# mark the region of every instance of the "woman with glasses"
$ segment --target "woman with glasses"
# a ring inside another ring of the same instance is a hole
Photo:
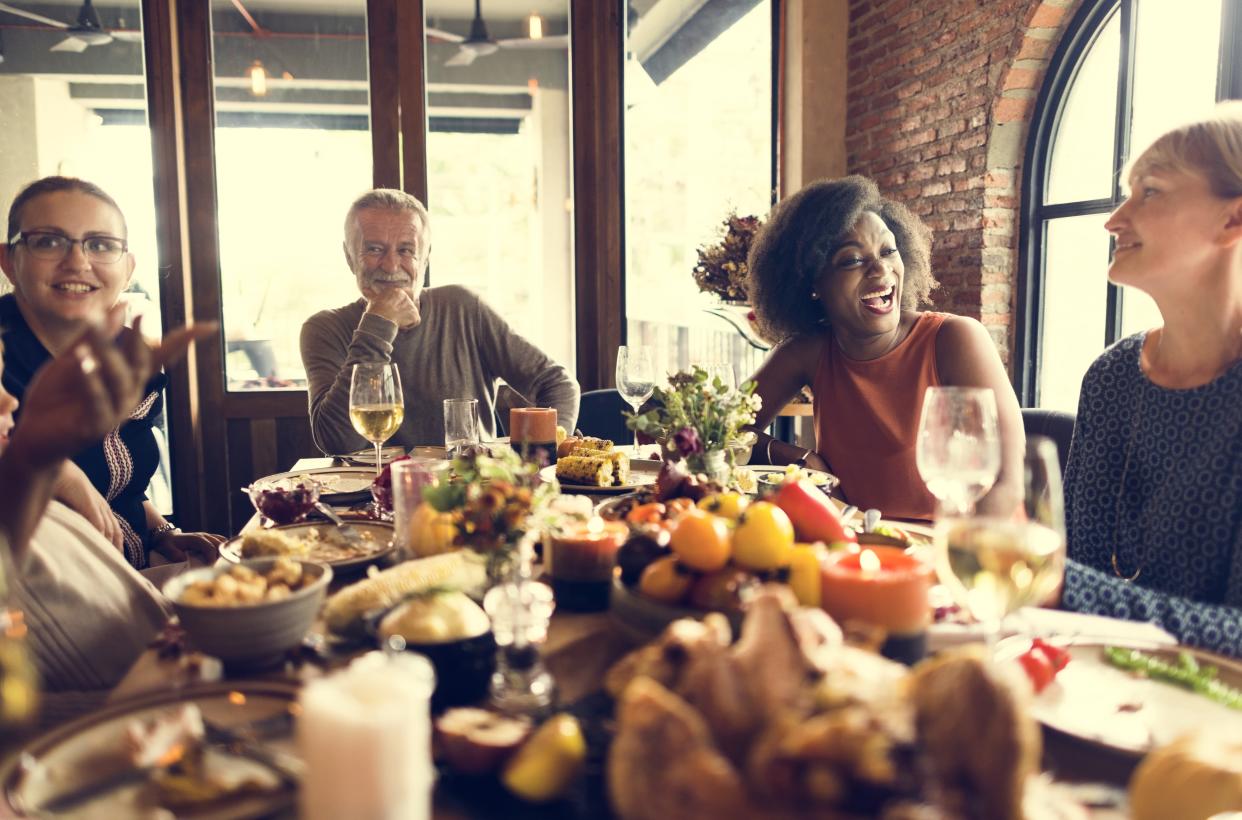
[[[116,202],[97,185],[78,179],[55,176],[34,182],[18,194],[9,211],[5,243],[0,245],[0,265],[14,292],[0,298],[0,329],[4,344],[4,387],[20,399],[38,369],[63,351],[88,328],[99,324],[127,286],[136,263],[126,244],[126,222]],[[213,560],[221,537],[204,533],[180,533],[144,496],[160,457],[152,427],[162,408],[163,374],[155,374],[129,420],[80,453],[61,470],[56,489],[57,498],[83,515],[122,551],[134,567],[145,568],[152,548],[171,560],[183,560],[188,551]]]

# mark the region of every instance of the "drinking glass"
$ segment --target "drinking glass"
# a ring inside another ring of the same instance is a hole
[[[445,445],[449,458],[454,458],[473,450],[480,442],[477,406],[477,399],[469,398],[444,399],[443,404],[445,439]]]
[[[1064,578],[1066,544],[1063,495],[1056,445],[1050,438],[1030,436],[1024,454],[1021,488],[998,487],[989,501],[987,515],[947,515],[937,520],[935,534],[937,575],[958,604],[984,625],[986,637],[993,644],[1004,617],[1024,606],[1040,604],[1049,599]]]
[[[649,347],[631,346],[619,346],[616,365],[616,384],[621,397],[638,412],[642,404],[653,395],[655,384],[655,371],[653,351]],[[638,431],[634,430],[633,454],[637,458],[639,454]]]
[[[975,502],[991,489],[996,480],[1001,464],[1001,451],[995,396],[991,388],[930,387],[926,390],[918,431],[916,453],[917,468],[930,493],[937,498],[941,513],[955,516],[968,515],[973,511]]]
[[[371,362],[354,364],[352,373],[350,395],[350,419],[355,430],[375,446],[377,477],[382,469],[381,450],[383,443],[395,433],[404,419],[403,393],[396,365],[391,363]]]
[[[733,363],[724,362],[722,363],[712,363],[700,366],[708,373],[709,383],[713,383],[718,378],[723,386],[732,390],[736,388],[737,384],[735,376]]]

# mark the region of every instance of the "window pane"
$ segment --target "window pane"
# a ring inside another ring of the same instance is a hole
[[[1044,199],[1046,204],[1108,198],[1112,196],[1115,122],[1120,40],[1120,14],[1113,14],[1086,55],[1070,89],[1054,139],[1048,181]]]
[[[1143,330],[1154,328],[1163,325],[1163,319],[1156,304],[1149,295],[1135,288],[1129,287],[1122,289],[1122,337],[1128,336]]]
[[[1193,3],[1175,2],[1171,0],[1142,0],[1137,6],[1137,42],[1135,50],[1135,80],[1131,145],[1134,157],[1143,150],[1158,136],[1179,122],[1204,113],[1214,104],[1219,57],[1221,0],[1199,0]]]
[[[212,0],[216,122],[215,139],[220,257],[228,390],[306,386],[298,345],[302,323],[315,312],[360,298],[342,253],[344,214],[350,202],[370,185],[372,174],[364,0],[334,0],[315,4],[315,16],[269,7],[254,12],[257,24],[274,36],[258,36],[230,1]]]
[[[1081,381],[1088,367],[1104,348],[1109,237],[1103,226],[1108,214],[1094,214],[1049,221],[1046,226],[1042,327],[1040,333],[1042,362],[1039,389],[1040,407],[1076,412]]]
[[[568,0],[544,0],[505,8],[499,3],[483,3],[483,20],[491,37],[502,42],[501,49],[460,64],[470,52],[448,38],[469,34],[475,7],[471,0],[449,0],[429,6],[427,59],[429,117],[428,154],[428,195],[433,239],[430,268],[431,285],[461,284],[479,294],[521,334],[558,362],[574,369],[574,298],[572,240]],[[532,40],[529,15],[537,8],[542,37]]]
[[[660,19],[654,10],[632,22],[625,73],[626,305],[629,343],[657,346],[657,365],[673,372],[694,363],[733,362],[739,380],[754,372],[763,357],[726,320],[705,311],[720,304],[715,297],[699,292],[692,277],[699,245],[719,242],[728,211],[765,216],[771,203],[772,34],[770,1],[752,3],[740,17],[727,18],[701,13],[682,20]]]
[[[159,252],[156,243],[151,144],[147,119],[140,0],[122,0],[97,7],[107,38],[82,47],[80,51],[50,50],[67,42],[82,46],[62,30],[12,12],[0,12],[0,34],[3,38],[0,91],[0,214],[5,214],[18,191],[38,178],[57,174],[80,177],[99,185],[117,201],[127,221],[129,246],[137,262],[129,288],[120,298],[127,303],[127,320],[144,315],[143,333],[156,336],[161,332],[159,301]],[[170,475],[166,454],[147,494],[165,514],[171,512]],[[77,6],[39,6],[39,14],[71,25],[76,21]],[[0,286],[7,290],[7,278]]]

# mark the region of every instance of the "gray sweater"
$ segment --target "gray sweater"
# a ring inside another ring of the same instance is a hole
[[[536,406],[556,407],[560,426],[573,431],[578,411],[579,388],[571,374],[510,328],[501,316],[462,286],[450,285],[422,290],[419,301],[421,320],[416,327],[399,331],[395,322],[365,313],[366,301],[361,299],[344,307],[321,311],[306,321],[301,332],[301,353],[308,380],[310,422],[315,443],[326,454],[350,452],[368,446],[368,442],[354,431],[348,413],[352,365],[359,362],[392,361],[398,365],[404,395],[405,421],[388,443],[407,446],[444,443],[442,400],[448,398],[477,398],[483,437],[493,436],[497,382],[500,378]]]

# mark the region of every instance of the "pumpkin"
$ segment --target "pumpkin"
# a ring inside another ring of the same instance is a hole
[[[1219,813],[1242,810],[1242,743],[1209,739],[1199,734],[1190,734],[1149,753],[1139,765],[1130,782],[1130,803],[1134,820],[1203,820]]]
[[[428,503],[423,502],[415,510],[409,521],[408,530],[410,548],[415,557],[424,557],[448,552],[454,549],[454,544],[457,534],[456,522],[453,513],[438,511]]]

